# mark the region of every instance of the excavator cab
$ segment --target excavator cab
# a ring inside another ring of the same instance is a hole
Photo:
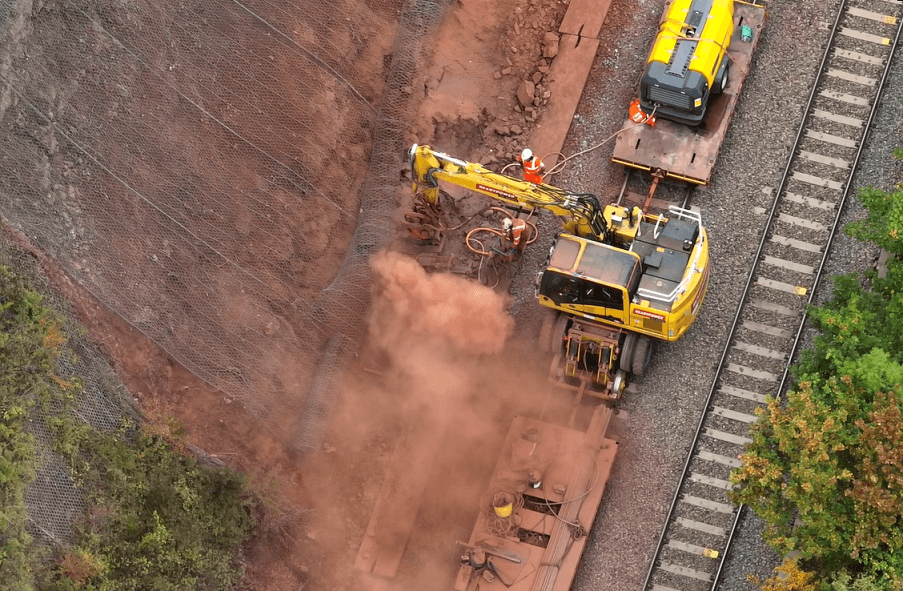
[[[611,245],[564,233],[560,234],[553,245],[537,285],[537,295],[540,305],[565,313],[600,322],[616,329],[633,331],[652,338],[670,341],[680,338],[696,318],[708,283],[708,253],[707,238],[698,213],[671,206],[668,217],[661,215],[642,215],[638,220],[631,217],[630,210],[606,205],[604,216],[610,221]]]
[[[539,298],[541,305],[572,314],[587,315],[616,324],[627,324],[631,300],[638,287],[642,273],[640,257],[635,253],[570,235],[560,235],[552,251],[540,281]]]

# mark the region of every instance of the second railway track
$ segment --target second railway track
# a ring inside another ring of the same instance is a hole
[[[742,511],[728,500],[730,470],[740,465],[739,456],[748,440],[749,425],[756,420],[755,409],[764,405],[766,395],[780,395],[787,383],[789,365],[799,344],[805,321],[805,305],[812,300],[823,270],[881,94],[899,38],[903,3],[895,0],[846,0],[841,4],[784,173],[776,189],[763,189],[775,197],[771,208],[758,211],[766,216],[761,240],[738,307],[684,469],[644,584],[644,591],[700,591],[716,588]]]

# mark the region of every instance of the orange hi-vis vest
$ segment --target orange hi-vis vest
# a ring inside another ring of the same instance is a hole
[[[522,238],[523,238],[523,233],[526,228],[526,220],[516,218],[512,220],[512,225],[509,231],[510,233],[510,239],[515,247],[519,246]]]
[[[525,161],[518,156],[518,159],[521,163],[523,167],[524,179],[535,184],[542,184],[542,176],[543,164],[541,160],[534,155],[533,157]]]

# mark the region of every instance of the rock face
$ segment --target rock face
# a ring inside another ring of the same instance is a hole
[[[517,96],[518,100],[523,107],[533,106],[535,89],[535,85],[530,79],[522,81],[517,90]]]
[[[407,135],[411,142],[443,146],[464,159],[480,163],[497,172],[497,164],[508,164],[530,142],[530,135],[549,103],[551,78],[550,65],[561,52],[560,43],[564,37],[556,32],[571,0],[471,0],[456,5],[456,17],[440,30],[436,40],[437,51],[422,84],[411,84],[415,95],[423,99],[417,121]],[[491,52],[480,52],[480,43],[490,38],[499,40]],[[461,63],[455,56],[477,56],[481,58]],[[483,8],[496,5],[502,9],[489,15]]]

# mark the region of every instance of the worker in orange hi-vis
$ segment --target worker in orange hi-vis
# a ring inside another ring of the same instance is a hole
[[[539,158],[534,155],[531,149],[525,148],[517,158],[518,162],[522,165],[524,180],[537,184],[542,184],[542,174],[544,171],[544,164]]]
[[[505,231],[506,240],[511,244],[512,250],[512,255],[514,249],[522,253],[527,242],[524,238],[524,232],[527,226],[526,221],[518,218],[512,219],[506,217],[503,221],[503,227]]]

